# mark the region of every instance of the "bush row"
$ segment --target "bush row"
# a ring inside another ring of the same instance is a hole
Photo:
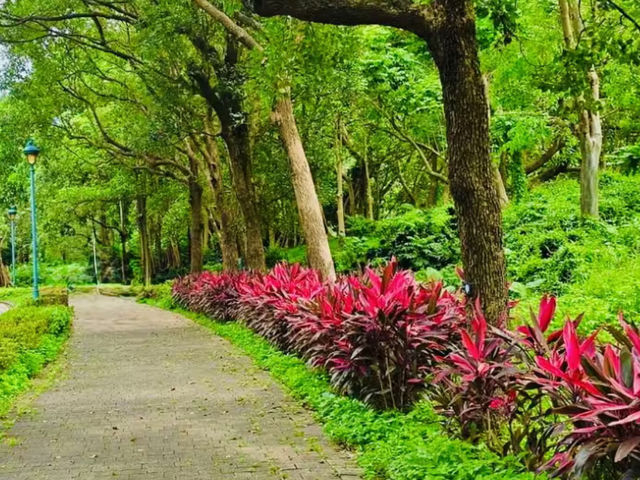
[[[9,407],[14,396],[26,388],[30,378],[40,371],[43,366],[54,359],[68,335],[72,316],[72,309],[62,306],[21,306],[10,310],[0,316],[0,415],[4,414]]]
[[[239,319],[281,349],[298,354],[315,367],[325,368],[334,387],[339,391],[381,408],[406,409],[424,394],[432,401],[449,431],[462,438],[484,443],[496,453],[518,455],[530,470],[552,470],[557,476],[581,476],[586,473],[597,478],[612,478],[616,475],[632,475],[640,465],[640,334],[621,319],[622,330],[611,329],[614,343],[598,344],[596,332],[584,338],[577,333],[581,318],[566,320],[561,330],[549,332],[556,309],[555,299],[543,297],[539,312],[529,324],[511,330],[505,322],[489,326],[478,305],[469,305],[462,295],[449,293],[438,283],[424,285],[417,283],[409,272],[399,270],[393,261],[379,272],[368,269],[361,275],[347,275],[332,283],[323,283],[315,272],[298,266],[278,265],[267,275],[243,273],[202,274],[177,280],[172,290],[175,301],[186,308],[224,320]]]

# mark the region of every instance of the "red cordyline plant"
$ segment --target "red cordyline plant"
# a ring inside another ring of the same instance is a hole
[[[286,351],[295,350],[292,344],[291,319],[299,313],[300,306],[311,301],[326,288],[318,273],[311,269],[302,267],[298,264],[291,265],[279,264],[266,275],[255,274],[238,285],[239,301],[238,318],[259,334],[263,336],[280,348]]]
[[[549,451],[555,444],[552,437],[555,431],[554,416],[549,414],[544,404],[544,396],[539,390],[527,389],[528,383],[524,381],[529,363],[523,351],[522,343],[526,344],[526,349],[538,348],[538,343],[547,341],[542,332],[547,329],[555,313],[555,298],[543,297],[537,317],[532,313],[533,325],[520,327],[513,333],[504,324],[488,325],[480,307],[480,302],[476,301],[472,315],[450,340],[450,354],[443,358],[435,370],[434,385],[429,394],[437,409],[446,419],[445,427],[456,435],[471,441],[483,441],[492,450],[502,455],[511,454],[519,456],[528,468],[535,469],[547,460]],[[554,332],[552,339],[558,336]]]
[[[586,338],[580,337],[577,332],[579,321],[567,321],[560,335],[546,353],[536,353],[531,381],[547,394],[557,412],[568,415],[572,427],[559,444],[556,455],[545,466],[557,476],[579,478],[587,473],[597,475],[601,478],[637,478],[640,473],[640,334],[620,317],[622,330],[615,333],[617,344],[596,345],[597,332]]]
[[[426,286],[418,284],[410,272],[398,270],[397,263],[393,259],[380,274],[368,268],[363,276],[349,276],[322,293],[307,312],[305,324],[296,326],[297,337],[312,364],[325,366],[329,372],[332,383],[339,391],[352,395],[380,408],[404,408],[413,403],[425,388],[425,379],[430,375],[435,355],[445,353],[448,338],[456,325],[464,317],[464,309],[460,301],[442,288],[439,283]]]
[[[494,329],[488,325],[478,301],[470,319],[460,327],[450,342],[448,355],[439,359],[439,364],[435,370],[434,387],[430,396],[436,402],[437,411],[449,419],[448,425],[450,429],[460,428],[458,434],[463,438],[474,440],[492,433],[499,434],[499,430],[504,423],[513,417],[517,409],[518,381],[520,372],[513,364],[514,357],[509,345],[503,335],[496,334],[500,327]]]
[[[221,273],[203,272],[203,273],[190,275],[176,280],[173,285],[172,292],[173,299],[177,304],[195,312],[201,313],[221,321],[233,321],[237,316],[237,311],[239,307],[239,286],[245,283],[249,278],[249,274],[245,272],[225,272]]]

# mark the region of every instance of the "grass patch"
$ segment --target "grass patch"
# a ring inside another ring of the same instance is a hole
[[[421,402],[409,413],[393,411],[378,412],[359,401],[335,394],[332,390],[326,376],[321,372],[308,368],[306,364],[295,356],[284,354],[247,328],[237,323],[221,323],[182,309],[170,308],[229,341],[253,359],[257,366],[267,371],[288,389],[291,395],[313,411],[317,420],[324,425],[325,432],[334,442],[358,452],[358,462],[364,470],[366,479],[413,480],[521,480],[537,478],[534,474],[524,472],[515,458],[499,458],[484,447],[448,438],[439,425],[439,420],[428,402]],[[165,295],[158,295],[140,300],[145,303],[167,309],[171,306]]]

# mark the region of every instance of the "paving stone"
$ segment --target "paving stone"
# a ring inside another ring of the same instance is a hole
[[[68,350],[68,372],[57,384],[34,401],[34,412],[20,418],[7,436],[17,439],[17,445],[0,444],[0,480],[139,479],[209,480],[214,479],[286,479],[326,480],[343,478],[346,471],[353,480],[360,475],[352,456],[329,443],[309,413],[284,393],[268,374],[258,369],[229,343],[181,316],[124,299],[82,294],[71,299],[77,315]]]

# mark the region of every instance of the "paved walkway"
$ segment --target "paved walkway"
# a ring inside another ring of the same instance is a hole
[[[20,419],[8,434],[17,440],[17,445],[0,444],[0,479],[20,480],[119,479],[178,479],[183,480],[270,479],[315,480],[360,478],[349,455],[329,445],[308,413],[296,405],[265,372],[259,370],[225,341],[180,316],[123,299],[86,295],[73,298],[77,318],[69,348],[69,363],[65,377],[35,401],[34,412]]]

